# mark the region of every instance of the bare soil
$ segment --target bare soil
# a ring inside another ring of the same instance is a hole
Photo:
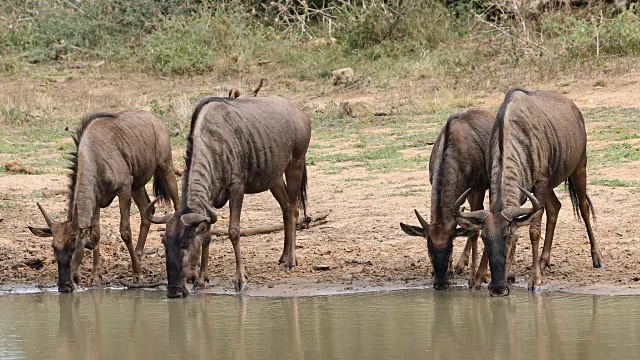
[[[357,168],[336,174],[328,174],[320,170],[318,165],[309,166],[309,213],[332,210],[327,223],[299,232],[297,243],[298,267],[289,273],[276,264],[283,247],[283,232],[245,237],[240,241],[250,284],[256,289],[284,294],[298,288],[327,293],[381,287],[423,286],[430,283],[431,268],[424,239],[404,235],[397,224],[401,221],[416,224],[413,208],[428,215],[430,190],[425,163],[424,170],[371,175],[365,168]],[[563,206],[557,225],[551,260],[552,265],[543,276],[543,283],[553,288],[589,289],[594,288],[640,289],[640,238],[635,209],[640,197],[635,188],[620,188],[590,185],[588,189],[598,215],[594,228],[606,265],[606,269],[593,269],[585,226],[573,216],[569,198],[564,191],[557,191]],[[53,286],[58,275],[50,240],[33,236],[26,226],[45,226],[44,221],[34,203],[39,200],[56,219],[65,217],[67,177],[55,174],[35,175],[0,175],[0,198],[6,206],[0,209],[0,283]],[[54,84],[57,89],[48,89],[48,100],[42,102],[52,107],[65,107],[64,113],[78,116],[94,108],[103,98],[109,105],[105,108],[130,107],[142,108],[144,101],[126,100],[140,93],[160,95],[164,89],[190,89],[191,93],[206,92],[206,80],[163,80],[141,75],[116,80],[114,75],[104,75],[97,79],[67,81]],[[605,88],[594,88],[587,79],[559,87],[582,108],[593,106],[639,107],[636,95],[640,92],[640,74],[630,73],[623,78],[609,79]],[[118,232],[119,215],[117,201],[102,212],[101,243],[103,285],[115,285],[118,279],[131,277],[129,256]],[[228,292],[233,290],[234,257],[230,241],[225,237],[216,237],[210,247],[210,291]],[[281,222],[279,206],[269,193],[246,196],[241,225],[248,228]],[[145,280],[153,282],[165,279],[164,249],[161,240],[162,226],[154,225],[147,241],[143,263]],[[525,284],[531,257],[531,245],[525,231],[521,230],[517,254],[517,279],[519,285]],[[305,102],[310,95],[292,94],[273,84],[262,89],[261,95],[279,93],[305,104],[335,101],[348,95],[324,95]],[[36,80],[16,79],[0,79],[0,88],[5,94],[9,91],[37,90]],[[640,163],[634,162],[622,165],[617,178],[635,180]],[[21,260],[33,257],[44,259],[44,266],[38,270],[19,264]],[[502,95],[497,93],[478,100],[478,104],[496,105],[502,101]],[[90,273],[91,255],[88,250],[81,270],[87,280]],[[228,209],[223,208],[217,227],[225,228]],[[454,262],[459,258],[464,239],[459,239],[454,249]],[[132,230],[137,237],[138,211],[133,208]],[[367,95],[383,101],[386,94],[372,92]],[[372,264],[352,264],[348,260],[368,260]],[[328,265],[329,270],[314,270],[314,265]],[[457,279],[463,285],[468,274],[468,270]],[[346,176],[365,179],[361,181],[344,181]],[[175,151],[176,163],[181,163],[181,151]],[[430,146],[419,151],[426,157],[431,150]],[[412,186],[409,195],[401,192]],[[328,139],[319,145],[332,145]],[[558,88],[554,83],[545,88]],[[125,87],[117,81],[127,81]]]

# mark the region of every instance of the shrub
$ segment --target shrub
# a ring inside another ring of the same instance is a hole
[[[205,6],[201,7],[196,14],[191,16],[177,15],[169,17],[145,41],[144,50],[148,68],[157,72],[172,74],[201,73],[213,70],[228,70],[223,67],[240,63],[249,58],[257,51],[265,46],[265,35],[263,30],[251,24],[251,19],[241,6],[223,4],[212,8]],[[220,67],[224,61],[226,66]]]
[[[602,16],[591,16],[587,18],[580,18],[573,16],[566,17],[563,21],[557,18],[547,22],[544,27],[556,41],[564,47],[571,57],[590,58],[600,55],[640,55],[640,12],[636,4],[631,4],[631,7],[610,18]]]

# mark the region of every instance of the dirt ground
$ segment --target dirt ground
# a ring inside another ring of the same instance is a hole
[[[282,252],[283,236],[282,232],[242,238],[241,245],[250,284],[253,288],[285,292],[294,289],[361,289],[382,286],[423,286],[430,283],[431,268],[424,239],[404,235],[398,225],[400,221],[417,225],[413,212],[414,207],[428,215],[430,189],[425,164],[421,171],[384,173],[371,178],[366,168],[355,168],[347,175],[363,180],[344,182],[344,173],[331,174],[321,170],[318,164],[309,166],[309,213],[332,210],[327,223],[299,232],[297,243],[298,268],[289,273],[275,263]],[[584,225],[573,217],[569,198],[565,192],[558,193],[563,206],[557,225],[550,268],[543,276],[543,283],[550,287],[640,289],[640,231],[636,226],[635,207],[640,198],[636,188],[589,185],[588,189],[598,216],[594,228],[606,265],[605,269],[592,269],[588,240]],[[54,217],[61,219],[65,215],[67,176],[59,174],[0,175],[0,197],[17,205],[0,209],[0,283],[46,286],[53,286],[58,275],[49,239],[34,237],[26,226],[45,226],[44,221],[34,202],[39,201]],[[537,87],[559,89],[584,109],[599,106],[638,107],[637,95],[640,91],[640,73],[635,72],[616,79],[609,79],[605,88],[594,87],[588,80],[573,82],[569,85],[541,84]],[[119,279],[130,279],[129,256],[119,236],[117,200],[102,212],[101,243],[103,285],[115,285]],[[216,237],[210,247],[210,291],[230,292],[233,288],[234,258],[231,245],[227,237]],[[247,227],[279,223],[282,216],[276,202],[269,193],[246,196],[241,225]],[[143,263],[145,279],[150,282],[165,280],[164,250],[161,241],[162,226],[154,225],[147,241]],[[531,246],[525,231],[520,230],[517,255],[517,285],[526,285],[527,270],[531,260]],[[87,105],[77,100],[84,94],[63,82],[59,84],[61,95],[53,100],[52,106],[64,96],[69,97],[67,104],[80,113],[87,111]],[[618,178],[636,180],[640,162],[631,162],[612,168],[602,169],[604,173],[622,174]],[[3,92],[30,87],[24,80],[2,79],[0,86]],[[501,102],[503,94],[496,93],[478,98],[477,105],[495,106]],[[24,259],[35,257],[45,261],[42,269],[33,269],[19,263]],[[90,272],[91,255],[88,250],[81,270],[86,281]],[[108,98],[121,90],[116,85],[101,89],[100,95]],[[180,88],[173,80],[157,79],[161,88]],[[224,228],[229,210],[225,206],[215,227]],[[459,258],[465,239],[458,239],[454,248],[454,262]],[[133,208],[132,230],[137,237],[138,211]],[[324,96],[325,100],[350,96],[344,93]],[[416,190],[408,196],[398,194],[409,186]],[[383,95],[373,92],[366,95],[383,101]],[[464,285],[467,270],[455,280]],[[329,270],[313,270],[316,265],[327,265]],[[428,156],[431,146],[417,150]],[[323,140],[319,145],[330,147],[331,141]],[[371,261],[365,264],[354,263],[350,260]],[[305,102],[298,93],[294,100]],[[181,151],[175,151],[176,160],[181,157]],[[96,103],[96,93],[91,93],[92,101]],[[135,92],[134,86],[123,91]]]

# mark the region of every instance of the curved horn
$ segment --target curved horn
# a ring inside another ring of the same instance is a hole
[[[463,216],[459,208],[463,205],[472,189],[470,188],[469,188],[458,198],[454,204],[454,214],[457,216]]]
[[[415,208],[414,210],[415,214],[417,218],[425,232],[427,232],[429,228],[429,224],[428,223],[419,213]]]
[[[202,203],[206,210],[209,217],[209,224],[214,224],[216,221],[217,223],[217,215],[215,211],[207,202],[202,199],[200,199]]]
[[[514,207],[508,208],[502,211],[503,216],[509,221],[513,221],[515,218],[527,215],[532,215],[541,209],[540,203],[532,193],[528,191],[524,188],[519,185],[516,186],[525,194],[525,196],[529,199],[532,204],[532,208],[528,208]]]
[[[486,219],[489,213],[487,210],[478,210],[470,212],[461,212],[460,208],[464,203],[472,190],[473,189],[469,188],[458,198],[454,204],[454,216],[456,221],[462,228],[470,230],[481,230]]]
[[[165,224],[171,216],[171,214],[170,214],[163,216],[156,216],[154,215],[155,209],[155,203],[160,199],[158,198],[157,198],[147,205],[144,211],[144,215],[151,223],[158,224]]]
[[[48,215],[48,214],[42,206],[37,202],[38,203],[36,203],[43,216],[45,219],[48,226],[51,227],[51,226],[55,221],[52,217]]]

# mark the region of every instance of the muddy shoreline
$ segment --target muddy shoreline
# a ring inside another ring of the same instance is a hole
[[[359,281],[348,284],[341,284],[302,280],[289,283],[263,285],[261,284],[253,286],[248,290],[238,293],[224,286],[211,286],[196,292],[190,292],[190,296],[201,294],[206,295],[218,295],[278,298],[347,295],[374,293],[407,290],[433,290],[431,284],[423,281],[393,282],[382,284],[375,284],[365,281]],[[640,296],[640,287],[620,286],[606,284],[585,286],[576,286],[555,284],[553,285],[543,285],[537,293],[556,292],[583,295],[616,296]],[[26,294],[50,292],[57,292],[57,288],[53,286],[15,284],[0,284],[0,296],[16,294]],[[162,286],[151,289],[129,289],[120,285],[112,286],[88,287],[79,287],[76,291],[82,292],[100,289],[106,289],[118,291],[166,291],[166,287]],[[466,281],[456,280],[451,283],[451,288],[455,291],[465,290],[485,293],[489,296],[485,283],[481,290],[471,290],[467,289]],[[521,290],[526,289],[526,281],[522,280],[515,283],[512,287]]]

